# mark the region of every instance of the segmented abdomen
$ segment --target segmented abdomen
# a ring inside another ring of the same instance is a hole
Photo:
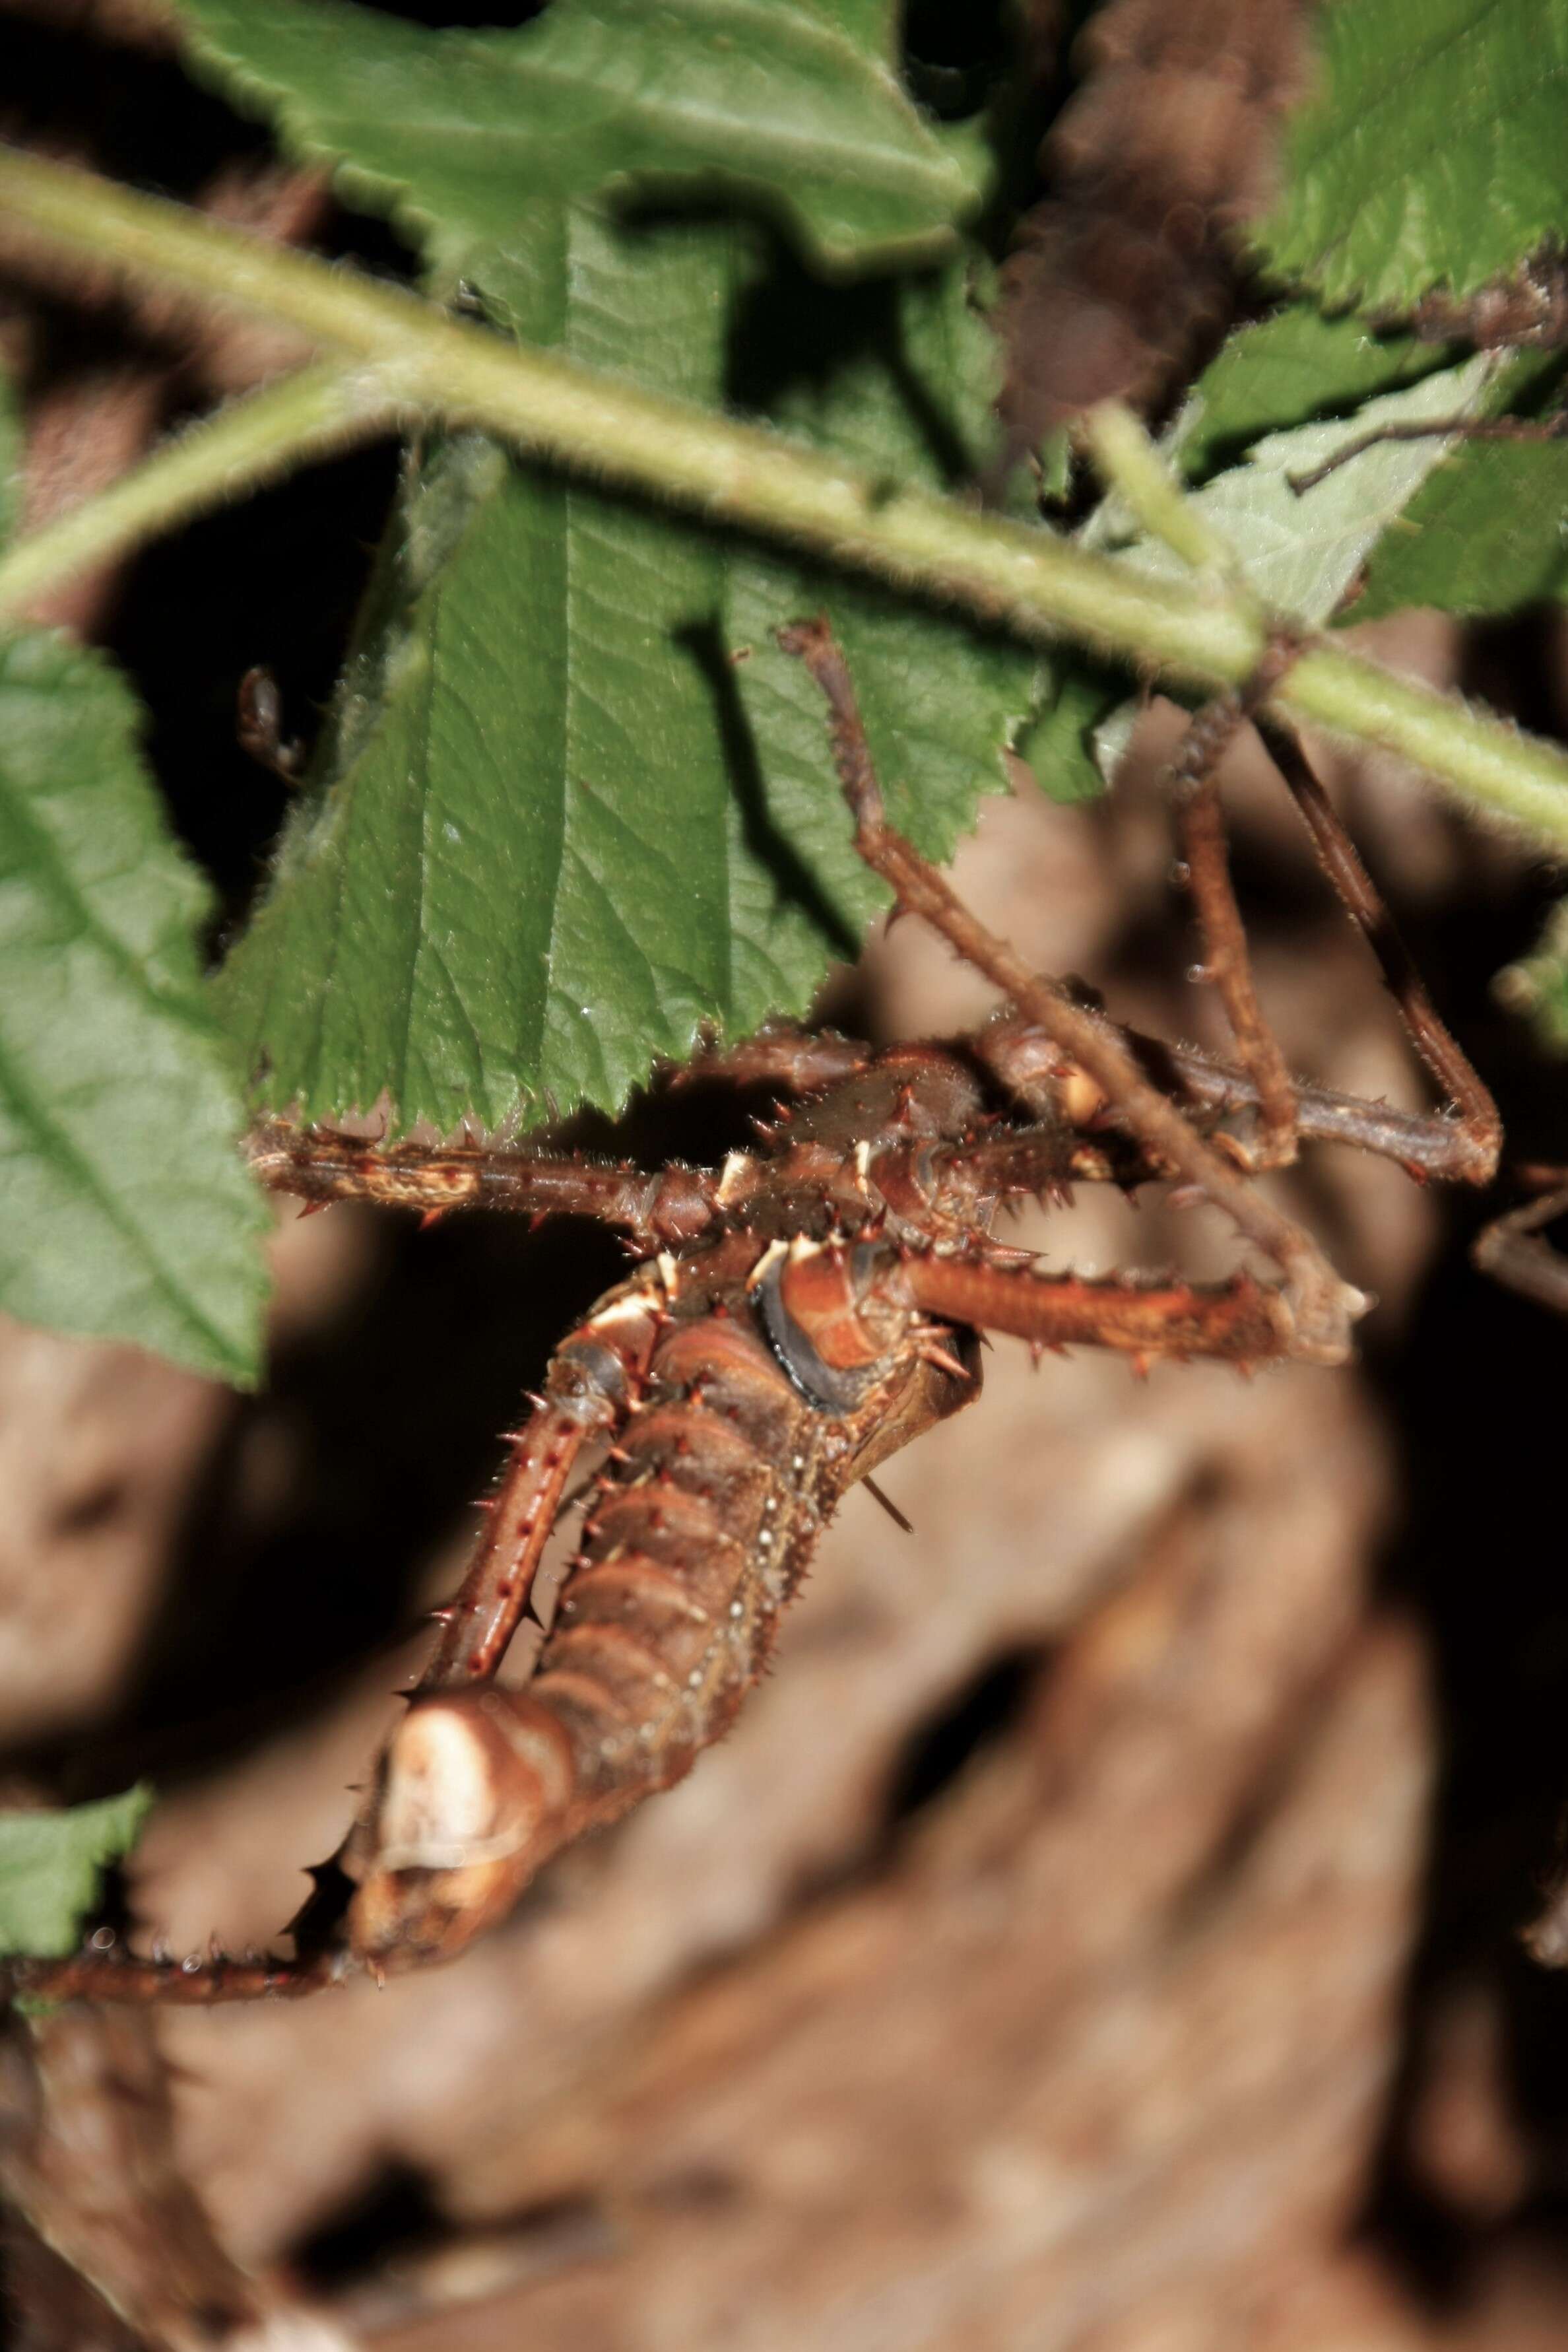
[[[861,1469],[964,1400],[964,1387],[910,1352],[894,1355],[853,1408],[840,1411],[803,1391],[775,1353],[749,1288],[761,1245],[732,1236],[683,1278],[620,1417],[614,1444],[590,1496],[579,1553],[527,1688],[435,1693],[414,1706],[391,1743],[350,1927],[357,1949],[380,1965],[455,1953],[508,1907],[539,1866],[570,1841],[682,1777],[697,1751],[720,1735],[767,1659],[779,1611],[796,1588],[832,1507]],[[595,1323],[644,1308],[653,1269],[584,1324],[577,1341],[591,1349]]]

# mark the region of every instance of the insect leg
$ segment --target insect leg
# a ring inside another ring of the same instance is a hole
[[[1076,1002],[1060,985],[1032,973],[1017,954],[975,920],[941,875],[887,824],[847,668],[824,623],[797,625],[780,633],[780,644],[801,656],[831,704],[835,760],[856,824],[856,845],[868,863],[890,884],[903,906],[925,917],[966,959],[988,976],[1103,1091],[1111,1110],[1156,1161],[1192,1182],[1229,1214],[1241,1232],[1276,1261],[1287,1279],[1281,1307],[1291,1326],[1288,1352],[1322,1363],[1343,1362],[1351,1351],[1351,1327],[1367,1302],[1342,1280],[1305,1231],[1260,1194],[1145,1076],[1112,1024]]]
[[[769,1084],[804,1094],[816,1092],[865,1069],[874,1057],[869,1046],[831,1032],[806,1032],[783,1024],[770,1024],[749,1039],[705,1050],[672,1075],[671,1084],[681,1087],[698,1081],[719,1080],[739,1085]]]
[[[1140,1359],[1215,1357],[1249,1366],[1293,1353],[1291,1313],[1282,1295],[1242,1275],[1223,1285],[1209,1286],[1165,1282],[1095,1281],[1071,1276],[1046,1276],[1027,1268],[1008,1269],[976,1261],[939,1256],[934,1254],[907,1255],[888,1284],[896,1296],[936,1318],[1011,1334],[1043,1349],[1086,1343],[1124,1350]]]
[[[1559,1181],[1542,1197],[1507,1213],[1486,1225],[1471,1247],[1472,1262],[1482,1271],[1518,1293],[1558,1313],[1568,1313],[1568,1260],[1543,1237],[1543,1228],[1568,1213],[1568,1184]],[[1560,1180],[1563,1171],[1553,1171],[1552,1175]]]
[[[455,1601],[437,1612],[441,1635],[414,1688],[420,1694],[452,1685],[475,1685],[494,1676],[520,1620],[572,1468],[591,1429],[582,1420],[547,1403],[534,1412],[513,1440],[511,1454],[493,1496],[486,1501],[486,1527]]]
[[[253,1128],[245,1146],[252,1168],[267,1189],[291,1193],[318,1208],[351,1198],[419,1209],[429,1220],[461,1208],[495,1208],[529,1215],[576,1214],[622,1227],[648,1252],[697,1237],[717,1214],[716,1174],[676,1165],[655,1173],[573,1157],[485,1147],[428,1147],[407,1143],[382,1147],[321,1129],[302,1129],[275,1118]]]
[[[1431,1121],[1436,1135],[1447,1139],[1442,1176],[1484,1186],[1495,1176],[1502,1138],[1501,1123],[1491,1095],[1437,1013],[1413,958],[1358,853],[1293,734],[1274,719],[1260,721],[1260,732],[1308,829],[1322,867],[1336,892],[1372,948],[1416,1050],[1453,1106],[1454,1115]]]
[[[350,1969],[347,1954],[317,1955],[301,1961],[271,1955],[238,1958],[218,1953],[180,1960],[143,1958],[112,1945],[101,1949],[90,1946],[73,1955],[57,1958],[18,1958],[0,1963],[0,1987],[9,1997],[52,2002],[79,2000],[143,2006],[204,2007],[239,2001],[291,2000],[305,1997],[341,1981]]]
[[[1280,671],[1295,656],[1293,645],[1266,654],[1241,695],[1218,698],[1204,706],[1192,719],[1167,772],[1166,783],[1176,804],[1183,862],[1204,941],[1204,976],[1215,986],[1223,1003],[1241,1064],[1254,1083],[1259,1108],[1259,1140],[1247,1155],[1253,1168],[1286,1165],[1296,1157],[1298,1129],[1296,1090],[1291,1075],[1258,1000],[1245,932],[1229,873],[1218,772],[1220,759],[1252,709],[1271,689]]]

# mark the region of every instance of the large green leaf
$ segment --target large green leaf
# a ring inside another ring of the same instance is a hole
[[[880,895],[852,853],[817,690],[772,643],[777,624],[829,600],[852,654],[897,809],[928,848],[946,855],[982,792],[1001,788],[1000,749],[1029,697],[1029,656],[953,619],[919,615],[578,488],[520,473],[473,436],[440,447],[412,478],[312,791],[295,813],[268,897],[218,982],[224,1016],[265,1075],[267,1095],[325,1117],[388,1096],[398,1124],[621,1102],[656,1057],[687,1055],[704,1021],[740,1034],[774,1012],[803,1010],[834,955],[851,955]],[[706,225],[631,231],[578,206],[542,221],[534,270],[510,264],[509,299],[530,301],[538,335],[685,396],[716,396],[723,376],[728,246]],[[894,348],[872,350],[824,392],[817,427],[908,478],[937,478],[955,453],[943,440],[979,427],[990,353],[955,272],[889,294]],[[749,659],[727,661],[724,630]]]
[[[246,1382],[256,1376],[264,1276],[258,1242],[266,1223],[263,1203],[234,1150],[244,1116],[218,1033],[200,991],[196,935],[208,908],[207,891],[170,841],[137,744],[139,716],[130,693],[104,661],[57,637],[33,633],[0,637],[0,1304],[21,1318],[79,1333],[132,1339],[206,1372]]]
[[[76,1948],[82,1925],[99,1900],[102,1871],[132,1849],[152,1801],[152,1790],[140,1784],[115,1797],[60,1811],[0,1812],[0,1956],[62,1957]]]
[[[1290,123],[1283,189],[1255,242],[1270,268],[1315,289],[1328,303],[1398,314],[1437,286],[1461,297],[1510,270],[1544,241],[1568,236],[1568,0],[1325,0],[1315,19],[1320,54],[1312,93]]]
[[[323,1116],[388,1097],[399,1119],[451,1125],[469,1110],[497,1123],[524,1104],[619,1103],[657,1055],[689,1052],[700,1019],[729,1011],[732,878],[726,744],[716,717],[716,628],[723,558],[716,541],[577,486],[517,470],[491,443],[465,436],[413,465],[315,782],[288,827],[270,894],[219,979],[225,1017],[265,1070],[267,1096]],[[536,336],[689,397],[716,396],[721,375],[727,239],[707,225],[627,232],[584,206],[538,208],[532,271],[513,256],[511,298],[531,291]]]
[[[618,1105],[657,1057],[687,1054],[705,1021],[732,1033],[806,1003],[833,956],[852,953],[875,894],[852,856],[818,708],[804,775],[789,728],[727,662],[722,621],[732,560],[757,591],[740,619],[761,672],[779,663],[769,633],[821,585],[789,569],[777,577],[689,525],[516,468],[470,437],[434,449],[411,471],[310,789],[293,815],[267,898],[219,980],[219,1005],[273,1099],[325,1117],[386,1097],[397,1124]],[[722,403],[739,279],[737,235],[706,222],[633,224],[558,194],[548,157],[530,189],[525,142],[514,156],[504,236],[465,247],[465,270],[492,309],[531,340],[694,402]],[[881,747],[927,807],[915,829],[945,850],[982,790],[998,787],[1007,726],[1027,699],[1027,665],[956,621],[920,618],[852,593],[843,606],[869,704],[900,714]],[[886,327],[852,364],[827,360],[824,416],[796,425],[901,474],[942,480],[981,427],[995,360],[954,267],[941,278],[857,296]],[[343,125],[354,186],[374,192],[380,126]],[[779,268],[792,324],[850,299]],[[423,224],[456,199],[434,162],[398,215]],[[887,10],[823,3],[821,22],[887,40]],[[450,267],[449,224],[442,217],[426,247]],[[358,26],[360,16],[317,7],[313,20]],[[291,17],[255,19],[259,41]]]
[[[720,194],[755,204],[787,224],[823,268],[837,270],[932,257],[952,247],[954,224],[976,208],[982,192],[976,174],[906,99],[889,63],[889,11],[854,0],[559,0],[521,30],[434,32],[343,0],[178,0],[196,57],[238,99],[273,120],[295,152],[334,159],[346,199],[392,215],[444,277],[487,279],[486,256],[509,247],[517,215],[541,195],[567,201],[628,191],[655,198]]]

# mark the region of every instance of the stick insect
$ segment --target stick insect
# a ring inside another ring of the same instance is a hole
[[[1092,1343],[1134,1360],[1344,1362],[1365,1300],[1252,1178],[1322,1139],[1390,1155],[1416,1177],[1490,1183],[1502,1139],[1492,1098],[1441,1022],[1355,851],[1300,749],[1263,709],[1294,647],[1275,645],[1245,691],[1198,710],[1168,774],[1184,868],[1237,1055],[1232,1065],[1137,1035],[1063,984],[1036,974],[968,911],[947,881],[888,824],[847,667],[824,622],[779,633],[821,688],[858,850],[894,897],[1004,993],[1005,1008],[972,1036],[874,1051],[838,1036],[778,1029],[705,1058],[705,1074],[771,1084],[790,1098],[776,1128],[716,1168],[631,1169],[532,1149],[383,1147],[270,1118],[247,1142],[260,1181],[310,1205],[359,1198],[438,1213],[476,1207],[597,1217],[625,1236],[636,1266],[564,1339],[510,1444],[468,1570],[342,1846],[293,1927],[294,1955],[176,1962],[134,1956],[103,1932],[76,1958],[14,1963],[14,1985],[34,1995],[193,2003],[295,1994],[454,1958],[509,1912],[532,1879],[565,1846],[676,1781],[727,1726],[759,1674],[826,1522],[850,1486],[979,1392],[978,1333],[1012,1334],[1037,1350]],[[1216,776],[1220,753],[1249,719],[1259,725],[1331,880],[1368,940],[1444,1107],[1423,1117],[1296,1082],[1261,1014],[1228,869]],[[1079,1181],[1179,1182],[1222,1208],[1276,1278],[1239,1272],[1221,1283],[1046,1274],[992,1231],[1007,1203],[1061,1197]],[[587,1471],[586,1507],[557,1612],[522,1688],[496,1680],[573,1480]]]

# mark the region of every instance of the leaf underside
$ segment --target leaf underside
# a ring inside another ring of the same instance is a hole
[[[208,895],[170,840],[137,743],[138,715],[131,695],[104,661],[52,635],[0,636],[0,1173],[6,1211],[0,1222],[0,1302],[18,1317],[76,1333],[135,1339],[203,1372],[246,1383],[256,1377],[264,1277],[258,1244],[266,1210],[234,1150],[244,1115],[200,982],[196,941]]]
[[[1194,500],[1234,552],[1247,583],[1273,609],[1309,623],[1326,623],[1357,578],[1360,569],[1451,445],[1439,438],[1385,443],[1353,457],[1320,485],[1298,497],[1290,482],[1378,425],[1479,413],[1490,383],[1508,363],[1482,356],[1446,368],[1442,351],[1402,338],[1377,340],[1360,323],[1295,308],[1234,335],[1198,381],[1172,434],[1168,455],[1186,478],[1197,482]],[[1040,713],[1019,748],[1042,772],[1051,765],[1080,779],[1080,797],[1113,773],[1136,712],[1123,681],[1110,667],[1052,654],[1043,665]],[[1086,534],[1096,546],[1115,548],[1142,568],[1179,577],[1181,559],[1139,537],[1111,506],[1096,511]],[[1262,432],[1270,418],[1292,412],[1312,420]]]

